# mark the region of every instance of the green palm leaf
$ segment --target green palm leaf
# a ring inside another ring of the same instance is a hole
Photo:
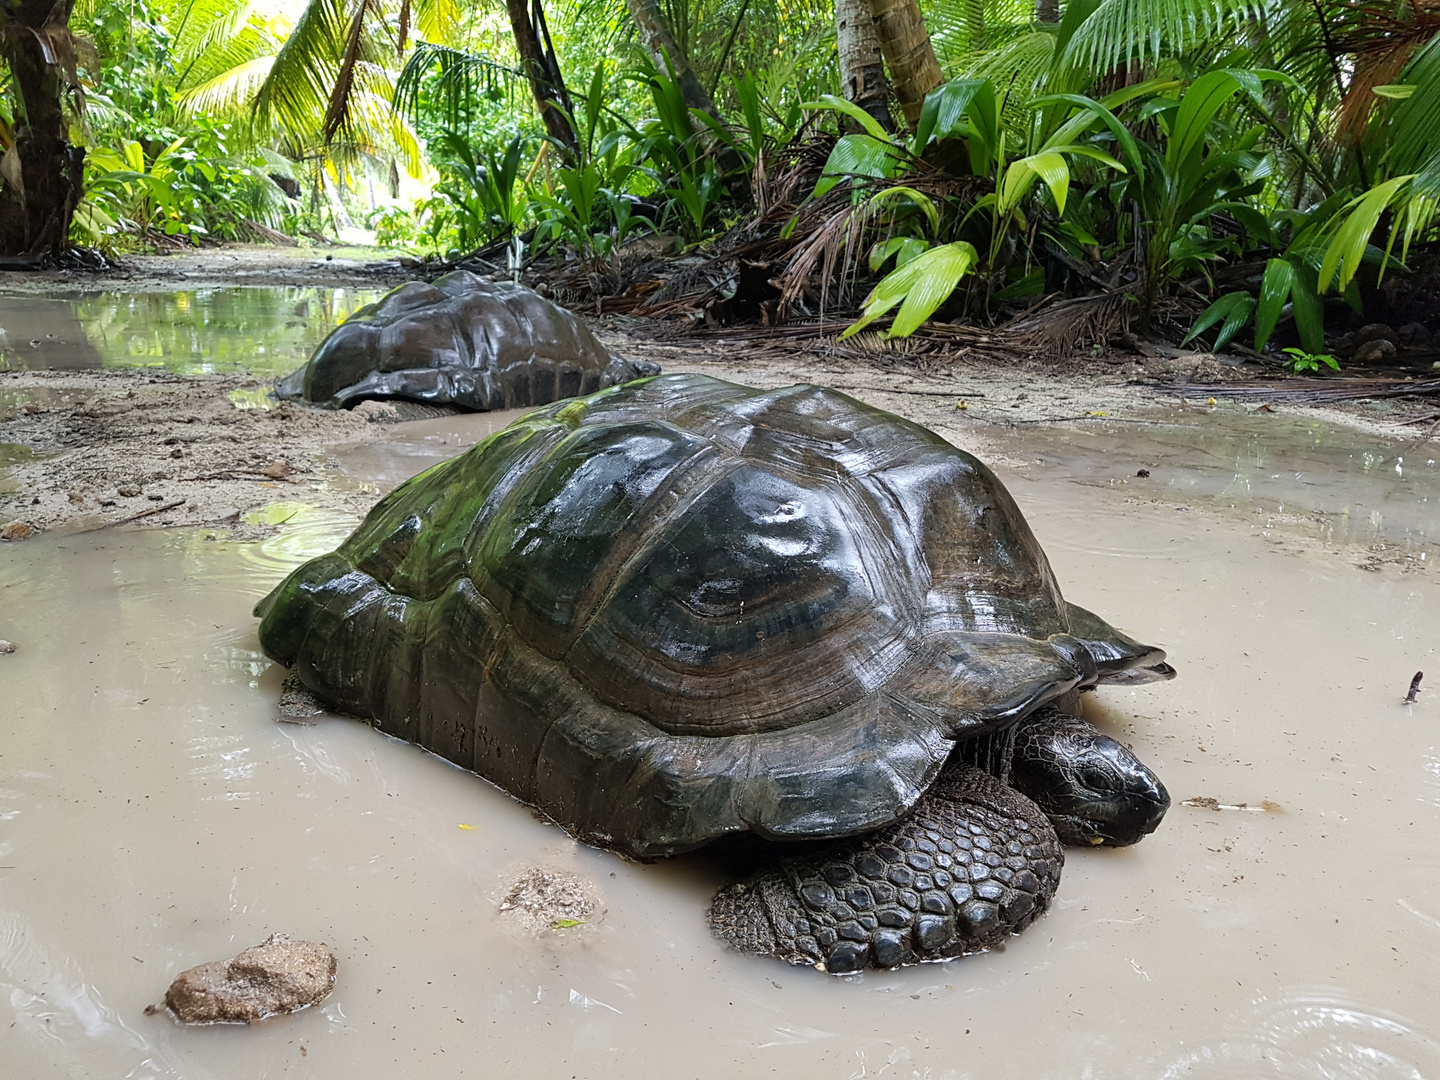
[[[888,275],[878,283],[866,299],[861,317],[839,336],[842,341],[892,310],[897,304],[901,305],[890,331],[890,336],[904,337],[914,332],[950,295],[960,280],[978,262],[978,254],[972,245],[962,241],[936,247],[920,255]]]

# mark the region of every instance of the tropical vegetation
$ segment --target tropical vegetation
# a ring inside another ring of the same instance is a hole
[[[72,244],[113,252],[237,239],[317,243],[352,229],[414,255],[456,260],[479,251],[514,268],[542,256],[583,273],[592,293],[627,288],[623,255],[638,236],[659,232],[701,256],[768,237],[779,264],[766,317],[813,313],[816,302],[852,316],[849,334],[877,328],[905,337],[938,317],[988,325],[1055,297],[1121,297],[1140,329],[1219,347],[1240,345],[1315,369],[1337,319],[1357,318],[1435,242],[1440,195],[1440,0],[926,0],[507,0],[505,6],[442,0],[111,0],[18,0],[0,12],[0,255],[50,258]]]

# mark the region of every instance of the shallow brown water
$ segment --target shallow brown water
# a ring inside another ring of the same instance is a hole
[[[279,674],[259,655],[250,607],[290,566],[337,543],[354,519],[287,506],[279,536],[255,545],[177,531],[36,539],[0,555],[0,635],[21,645],[0,664],[0,1057],[5,1075],[366,1078],[480,1076],[1215,1078],[1427,1077],[1440,1075],[1440,846],[1440,582],[1426,561],[1362,572],[1353,540],[1331,535],[1318,545],[1301,518],[1274,517],[1268,530],[1218,500],[1138,498],[1119,468],[1156,445],[1138,435],[1084,466],[1049,431],[1017,436],[1015,459],[1050,461],[1004,475],[1048,552],[1067,596],[1168,650],[1181,675],[1174,683],[1097,692],[1090,715],[1132,743],[1179,800],[1200,796],[1277,811],[1173,809],[1159,831],[1133,850],[1071,852],[1055,909],[1002,953],[843,980],[725,953],[708,937],[702,911],[721,874],[703,857],[644,867],[580,847],[477,778],[349,720],[275,724]],[[327,941],[342,958],[336,993],[319,1009],[252,1028],[184,1029],[142,1011],[181,969],[261,941],[274,929]],[[533,938],[511,927],[496,910],[510,880],[531,864],[570,870],[595,883],[607,911],[598,922]],[[448,420],[400,426],[401,451],[343,462],[357,481],[386,486],[480,432]],[[1383,468],[1320,474],[1316,490],[1355,505],[1388,505],[1403,478]],[[1398,704],[1416,668],[1435,680],[1412,708]],[[1202,485],[1177,453],[1162,482]]]
[[[1199,504],[1261,516],[1280,516],[1320,542],[1367,543],[1384,542],[1419,551],[1440,541],[1440,442],[1418,438],[1406,444],[1355,431],[1340,432],[1331,424],[1302,413],[1267,414],[1242,404],[1209,409],[1157,409],[1131,421],[1102,420],[1049,427],[1041,434],[1018,427],[996,441],[1051,477],[1118,488],[1131,498],[1163,500],[1174,505]]]

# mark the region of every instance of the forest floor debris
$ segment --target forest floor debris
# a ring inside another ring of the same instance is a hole
[[[575,874],[551,868],[529,867],[520,873],[510,885],[499,905],[499,914],[514,921],[528,933],[541,934],[550,931],[571,931],[593,925],[603,913],[599,894],[591,884]]]

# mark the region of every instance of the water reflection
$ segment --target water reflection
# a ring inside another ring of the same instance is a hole
[[[1249,1015],[1231,1025],[1222,1040],[1186,1054],[1159,1073],[1166,1080],[1233,1080],[1238,1077],[1284,1080],[1423,1080],[1440,1075],[1440,1045],[1403,1016],[1364,1009],[1339,994],[1322,990],[1291,993],[1274,1002],[1258,999]]]
[[[299,287],[228,287],[147,293],[88,293],[68,297],[0,296],[0,370],[156,367],[178,373],[245,372],[276,377],[296,368],[336,325],[383,294],[375,289]]]
[[[1048,477],[1115,489],[1137,502],[1160,501],[1183,513],[1191,502],[1249,513],[1263,530],[1279,524],[1296,527],[1322,542],[1367,543],[1388,540],[1415,549],[1440,542],[1440,470],[1433,447],[1411,448],[1310,417],[1262,414],[1238,407],[1209,413],[1154,411],[1157,422],[1140,426],[1115,423],[1055,425],[1044,429],[1045,449],[1041,455],[1025,455]],[[1014,430],[999,440],[1016,448],[1033,444],[1036,431]]]
[[[343,511],[319,508],[305,503],[285,501],[273,503],[246,516],[247,524],[279,526],[275,534],[257,543],[241,545],[239,549],[242,559],[253,567],[286,573],[307,560],[335,550],[360,523],[355,515]]]

